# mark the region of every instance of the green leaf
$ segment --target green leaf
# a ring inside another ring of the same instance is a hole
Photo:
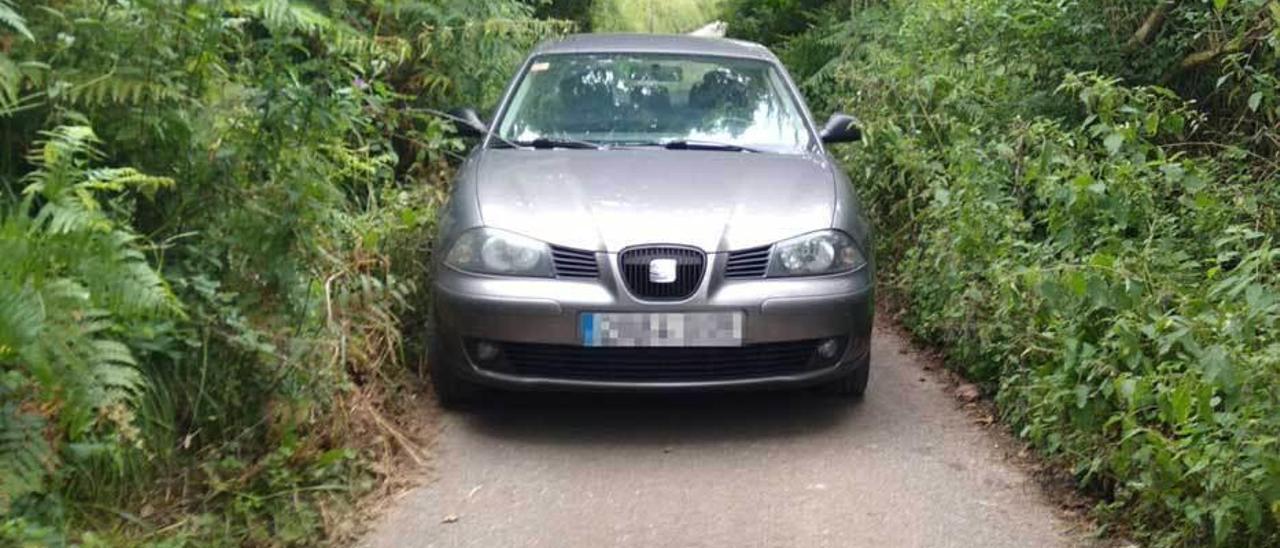
[[[1200,359],[1203,369],[1203,374],[1205,382],[1219,387],[1228,392],[1234,391],[1237,382],[1235,368],[1224,348],[1218,344],[1207,349],[1201,354]]]
[[[1176,387],[1170,395],[1170,401],[1172,416],[1168,419],[1176,426],[1180,426],[1186,423],[1189,417],[1192,406],[1192,391],[1185,383]]]
[[[1114,156],[1118,153],[1125,142],[1125,137],[1122,133],[1116,132],[1109,135],[1104,141],[1104,145],[1109,153],[1109,154]]]
[[[1077,271],[1066,273],[1065,282],[1075,295],[1079,296],[1083,296],[1086,294],[1088,287],[1087,281],[1084,275]]]
[[[1132,378],[1126,378],[1118,382],[1118,392],[1123,397],[1130,408],[1135,407],[1136,400],[1135,396],[1137,391],[1137,381]]]
[[[1236,526],[1237,516],[1236,510],[1233,505],[1223,504],[1215,508],[1212,514],[1215,543],[1220,546],[1226,545],[1229,538]]]
[[[1158,133],[1160,125],[1160,115],[1154,112],[1147,115],[1144,122],[1145,124],[1145,131],[1147,135],[1155,135]]]
[[[1252,111],[1256,113],[1260,106],[1263,95],[1261,91],[1255,92],[1249,97],[1248,102],[1248,108]]]

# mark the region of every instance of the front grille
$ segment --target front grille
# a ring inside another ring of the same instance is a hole
[[[699,288],[705,269],[706,255],[698,249],[679,247],[642,247],[625,250],[620,254],[619,260],[623,278],[632,295],[638,298],[648,300],[682,300],[692,295]],[[658,259],[672,259],[676,261],[676,279],[670,283],[659,283],[651,281],[650,263]]]
[[[743,380],[792,375],[815,371],[831,366],[835,360],[821,360],[815,354],[820,341],[802,341],[723,348],[672,348],[668,347],[610,348],[518,343],[503,343],[501,356],[490,368],[517,376],[567,380],[635,382],[681,382]]]
[[[757,278],[765,276],[770,257],[771,247],[766,246],[757,248],[730,252],[726,266],[725,277],[730,279],[749,278]]]
[[[595,252],[552,246],[551,249],[555,273],[557,277],[566,278],[597,278],[600,273]]]

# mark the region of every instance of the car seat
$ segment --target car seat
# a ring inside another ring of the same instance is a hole
[[[724,68],[718,68],[704,74],[700,82],[694,85],[690,91],[689,100],[690,107],[698,110],[705,111],[717,108],[744,109],[750,106],[747,78]]]
[[[614,107],[613,87],[617,79],[612,70],[597,67],[575,73],[561,80],[559,84],[559,92],[561,107],[564,111],[576,113],[573,118],[589,121],[597,121],[608,116]]]

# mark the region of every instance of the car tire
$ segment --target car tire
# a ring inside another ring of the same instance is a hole
[[[472,407],[479,399],[482,390],[480,386],[458,374],[459,358],[447,352],[438,336],[433,333],[429,336],[428,375],[432,389],[440,406],[448,410],[465,410]]]
[[[869,380],[870,362],[869,355],[852,371],[825,386],[825,391],[831,394],[852,399],[859,399],[864,397]]]

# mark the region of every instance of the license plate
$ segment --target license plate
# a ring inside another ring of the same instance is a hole
[[[742,312],[717,312],[713,313],[583,313],[580,318],[580,331],[584,347],[729,347],[742,345],[744,317]]]

